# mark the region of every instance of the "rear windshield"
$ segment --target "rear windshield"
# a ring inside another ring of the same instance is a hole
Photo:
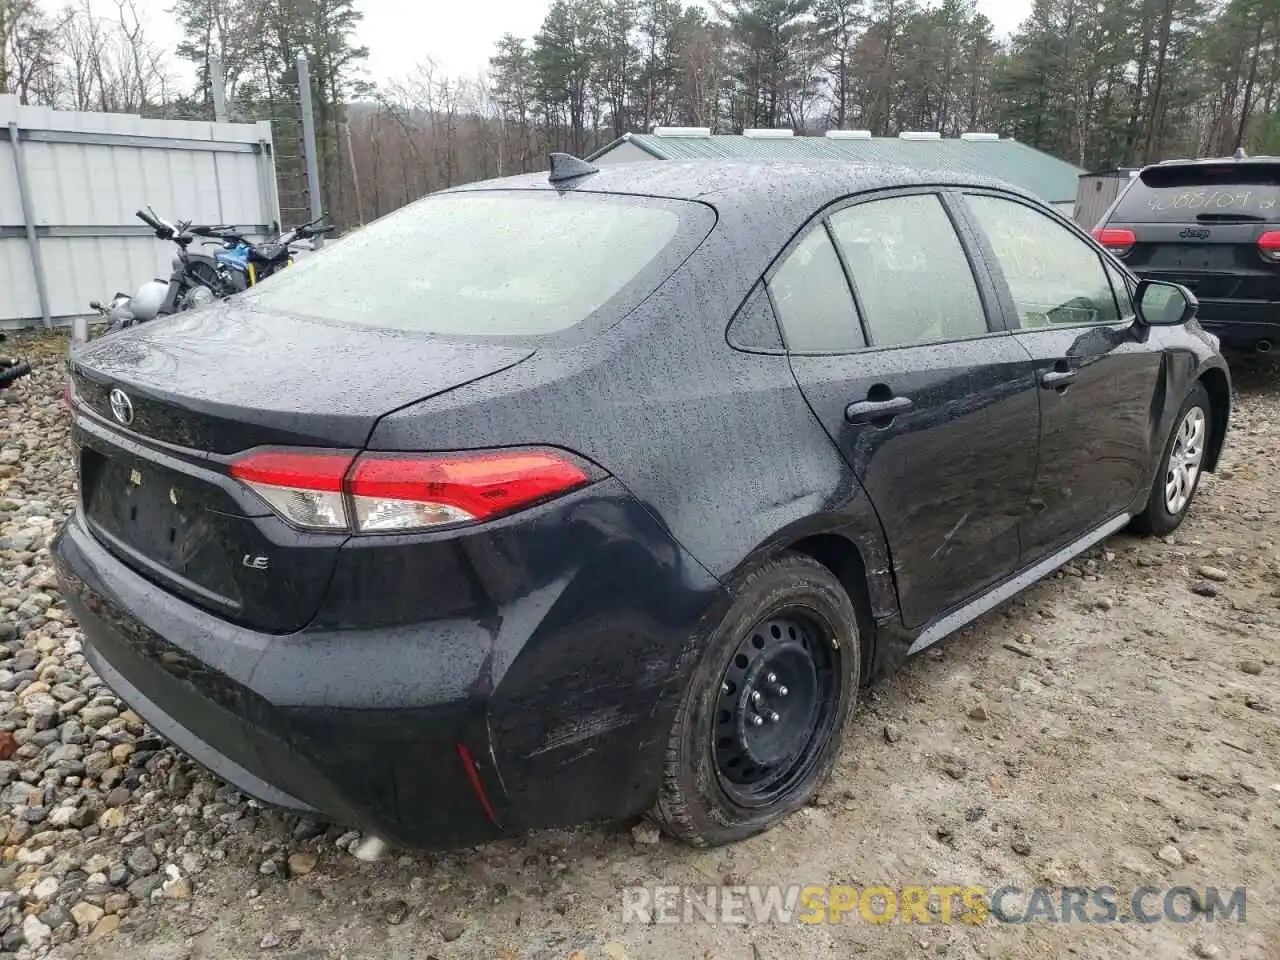
[[[1247,221],[1280,221],[1280,164],[1231,163],[1220,165],[1173,165],[1150,168],[1132,182],[1110,219],[1116,222],[1173,222],[1241,219]]]
[[[344,237],[243,295],[245,302],[269,310],[328,321],[424,333],[473,337],[536,337],[566,330],[592,317],[617,320],[660,285],[710,231],[715,215],[705,206],[691,202],[599,194],[540,191],[465,191],[429,196]]]

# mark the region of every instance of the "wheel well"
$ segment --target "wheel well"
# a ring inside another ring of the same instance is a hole
[[[859,628],[862,680],[866,679],[870,673],[875,637],[875,625],[872,619],[865,564],[858,548],[851,540],[837,534],[820,534],[807,537],[791,545],[789,550],[807,555],[829,569],[841,583],[853,604]]]
[[[1205,388],[1210,400],[1211,433],[1207,450],[1206,469],[1212,471],[1216,468],[1224,443],[1230,411],[1230,393],[1226,375],[1219,369],[1209,369],[1201,377],[1199,381]]]

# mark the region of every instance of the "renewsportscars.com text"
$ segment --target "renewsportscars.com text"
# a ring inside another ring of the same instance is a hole
[[[1039,887],[954,885],[857,887],[840,885],[740,886],[633,886],[622,890],[622,922],[627,923],[662,924],[720,923],[837,924],[848,922],[922,924],[1046,923],[1051,924],[1136,924],[1246,921],[1246,888],[1144,886],[1126,893],[1113,886],[1083,887]]]

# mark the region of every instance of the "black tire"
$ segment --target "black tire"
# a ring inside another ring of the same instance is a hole
[[[1203,416],[1205,428],[1204,445],[1210,440],[1213,421],[1210,399],[1204,386],[1198,382],[1187,396],[1174,419],[1172,428],[1164,446],[1145,508],[1130,524],[1134,532],[1150,536],[1164,536],[1174,531],[1181,525],[1194,501],[1203,473],[1203,465],[1207,450],[1202,451],[1201,465],[1192,482],[1190,493],[1185,502],[1176,512],[1170,510],[1166,500],[1166,484],[1169,478],[1170,458],[1179,437],[1179,431],[1192,410],[1198,408]]]
[[[842,584],[827,568],[807,556],[786,553],[750,573],[739,586],[729,612],[704,640],[702,653],[683,698],[669,737],[658,799],[652,817],[672,835],[694,846],[715,846],[741,840],[764,831],[808,803],[829,774],[856,703],[860,671],[860,646],[855,609]],[[758,773],[761,787],[776,778],[775,785],[754,795],[756,787],[730,782],[728,748],[741,751],[739,772]],[[745,745],[776,735],[782,739],[770,747],[793,759],[763,764]],[[773,666],[796,677],[796,696],[789,701],[787,688],[763,679]],[[769,713],[778,727],[753,733],[748,722],[759,712]],[[754,685],[768,693],[764,709],[748,698]],[[803,658],[807,655],[815,666],[811,687]],[[743,662],[754,646],[761,649],[749,665]],[[724,734],[743,730],[741,740]],[[793,753],[787,743],[804,741]],[[737,710],[723,709],[736,697]],[[812,700],[816,715],[804,704]],[[742,681],[739,691],[730,676]],[[780,720],[778,709],[789,714]]]
[[[14,360],[6,366],[0,366],[0,389],[6,388],[10,385],[31,372],[31,367],[27,362]],[[0,358],[1,363],[4,358]]]

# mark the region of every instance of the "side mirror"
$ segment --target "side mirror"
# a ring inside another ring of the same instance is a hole
[[[1138,317],[1147,326],[1173,326],[1187,323],[1196,316],[1200,302],[1189,289],[1179,284],[1164,281],[1140,280],[1135,297],[1135,305]]]

